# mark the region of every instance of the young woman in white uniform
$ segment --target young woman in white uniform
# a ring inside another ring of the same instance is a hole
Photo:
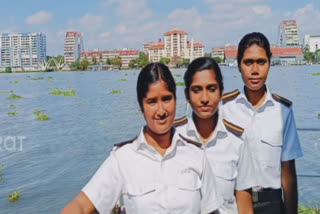
[[[244,140],[243,129],[223,119],[219,114],[218,109],[224,89],[222,75],[219,67],[214,59],[207,57],[202,57],[194,60],[189,66],[184,76],[185,86],[185,95],[193,110],[191,118],[184,118],[175,121],[175,125],[177,129],[185,139],[196,141],[205,152],[215,175],[219,193],[223,198],[223,203],[219,208],[220,214],[253,213],[252,202],[250,190],[256,184],[252,172],[253,168],[252,161]]]
[[[192,214],[199,213],[214,213],[222,202],[217,195],[214,175],[203,152],[193,144],[182,139],[175,130],[172,125],[174,121],[176,109],[176,86],[173,78],[169,70],[165,65],[158,63],[152,63],[143,68],[139,75],[137,85],[137,98],[142,112],[146,121],[146,125],[136,139],[115,145],[114,149],[89,182],[82,190],[83,191],[63,209],[62,213],[92,213],[97,210],[100,214],[110,213],[119,198],[123,198],[125,210],[127,214],[161,213],[159,214],[184,213]]]

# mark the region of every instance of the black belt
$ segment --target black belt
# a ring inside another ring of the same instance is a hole
[[[252,197],[253,203],[273,201],[281,201],[282,199],[282,193],[281,189],[275,189],[267,188],[263,188],[263,189],[256,191],[257,190],[252,190]]]

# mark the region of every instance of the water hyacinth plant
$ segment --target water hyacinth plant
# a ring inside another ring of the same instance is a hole
[[[179,86],[185,86],[185,83],[183,82],[177,82],[176,85]]]
[[[181,76],[181,74],[178,74],[174,75],[175,77],[180,78]]]
[[[43,110],[36,110],[33,112],[36,116],[36,120],[43,121],[48,120],[51,118],[46,114],[45,114]]]
[[[30,78],[30,80],[43,80],[45,78],[43,77],[37,77],[33,78]]]
[[[298,214],[320,214],[320,208],[318,207],[311,206],[299,205],[298,210]]]
[[[8,198],[9,202],[14,202],[20,199],[20,195],[21,195],[19,191],[15,191],[13,192],[8,194]]]
[[[112,89],[111,94],[121,94],[122,93],[121,90],[113,90]]]
[[[317,73],[311,73],[312,76],[320,76],[320,72],[315,72]]]
[[[9,111],[7,114],[10,116],[14,116],[18,114],[18,112],[16,111]]]
[[[3,179],[2,176],[2,172],[3,164],[0,164],[0,183]]]
[[[58,96],[60,95],[65,96],[74,96],[76,95],[76,91],[73,89],[69,89],[69,91],[67,90],[65,91],[58,88],[55,88],[54,91],[53,91],[48,94]]]
[[[124,79],[120,79],[117,81],[121,82],[125,82],[129,80],[122,78]]]
[[[11,92],[10,90],[11,94],[7,99],[10,100],[21,99],[22,97],[16,94],[11,90]]]

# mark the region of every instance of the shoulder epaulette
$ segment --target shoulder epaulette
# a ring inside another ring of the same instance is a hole
[[[280,102],[289,107],[292,105],[292,102],[289,100],[274,93],[273,92],[272,96],[276,101]]]
[[[188,143],[192,144],[200,148],[202,147],[202,144],[196,141],[185,137],[180,134],[179,135],[180,137]]]
[[[188,120],[187,116],[182,117],[174,120],[176,121],[173,122],[173,126],[175,127],[179,127],[178,126],[186,124],[188,121]]]
[[[230,131],[231,132],[237,136],[241,136],[243,134],[244,130],[244,129],[236,125],[231,123],[232,122],[227,121],[224,119],[223,118],[223,122],[228,131]]]
[[[233,91],[225,94],[222,96],[222,101],[224,105],[225,103],[234,99],[240,94],[240,91],[237,89]]]
[[[115,147],[119,147],[119,148],[127,144],[132,143],[135,139],[136,141],[137,137],[134,137],[133,139],[126,141],[115,144],[114,145]]]

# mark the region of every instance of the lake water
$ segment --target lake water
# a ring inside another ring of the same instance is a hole
[[[0,183],[0,213],[58,213],[84,186],[111,151],[113,144],[130,139],[137,135],[141,127],[145,123],[136,100],[136,81],[139,71],[105,71],[101,72],[62,72],[42,73],[0,74],[0,135],[3,141],[10,136],[17,137],[21,136],[27,138],[22,141],[22,150],[18,138],[14,149],[11,139],[10,144],[0,143],[0,164],[4,165],[2,172],[3,179]],[[320,72],[320,66],[297,66],[293,67],[271,67],[268,83],[272,91],[293,101],[296,121],[305,157],[296,160],[299,186],[299,202],[306,204],[310,202],[320,204],[320,120],[317,115],[320,111],[320,76],[311,76],[312,73]],[[242,87],[241,77],[236,67],[222,67],[226,92]],[[177,118],[185,115],[186,105],[183,92],[184,87],[177,86]],[[56,88],[69,91],[68,87],[76,89],[76,96],[71,97],[48,95]],[[44,110],[51,119],[47,121],[39,121],[35,120],[34,110]],[[22,194],[20,200],[14,203],[8,202],[8,194],[17,190]],[[183,70],[172,70],[177,82],[183,82]],[[10,90],[24,98],[15,100],[8,100]],[[111,90],[121,90],[121,94],[112,94]],[[14,117],[7,114],[13,111],[18,112]],[[38,77],[43,77],[43,79],[31,80]]]

